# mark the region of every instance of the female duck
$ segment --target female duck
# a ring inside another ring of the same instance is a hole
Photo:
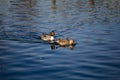
[[[49,33],[51,34],[43,34],[39,37],[43,40],[46,41],[54,41],[54,37],[55,33],[53,30],[52,32]]]
[[[57,39],[56,42],[58,44],[61,46],[74,45],[74,41],[71,37],[69,40],[63,39]]]

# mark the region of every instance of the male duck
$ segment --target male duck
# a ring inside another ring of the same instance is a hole
[[[52,31],[48,34],[43,34],[39,37],[43,40],[46,41],[54,41],[54,37],[55,33],[56,32]]]
[[[63,39],[57,39],[56,42],[58,44],[61,46],[74,45],[74,39],[70,38],[69,40]]]

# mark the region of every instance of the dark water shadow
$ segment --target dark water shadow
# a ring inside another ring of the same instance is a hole
[[[75,50],[74,49],[76,45],[77,44],[70,45],[66,45],[62,46],[56,43],[50,43],[50,47],[52,51],[53,50],[61,48],[63,49],[68,48],[71,50]]]

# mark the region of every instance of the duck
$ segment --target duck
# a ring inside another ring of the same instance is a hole
[[[58,40],[57,38],[56,43],[61,46],[65,46],[74,45],[74,40],[75,39],[71,38],[69,40],[61,38],[59,39]]]
[[[44,41],[54,41],[55,32],[53,31],[52,31],[48,34],[44,34],[40,35],[40,39],[42,39]]]

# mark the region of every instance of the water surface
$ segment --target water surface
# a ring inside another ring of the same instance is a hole
[[[93,0],[61,0],[57,1],[56,5],[52,4],[50,0],[1,0],[0,3],[0,80],[120,80],[120,44],[120,39],[119,35],[120,29],[120,6],[118,5],[120,2],[119,0],[106,0],[102,1],[98,0],[95,0],[95,2],[90,2]],[[43,33],[48,33],[53,30],[56,32],[55,38],[65,38],[67,39],[71,37],[75,39],[76,44],[72,50],[70,47],[61,47],[57,45],[53,45],[43,41],[39,39],[39,35]]]

